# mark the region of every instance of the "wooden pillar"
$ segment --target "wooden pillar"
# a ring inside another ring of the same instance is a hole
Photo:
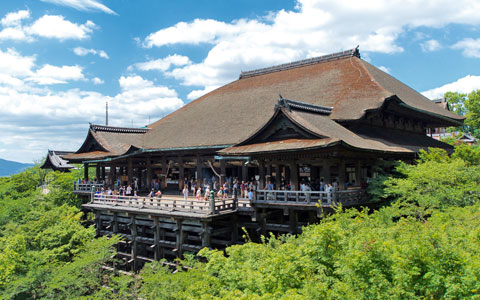
[[[219,182],[220,188],[225,183],[226,171],[226,166],[225,161],[226,160],[222,159],[220,161],[220,177]]]
[[[133,161],[131,157],[129,157],[127,161],[128,166],[127,167],[128,183],[130,186],[133,182]]]
[[[106,176],[106,172],[105,167],[106,166],[102,165],[100,171],[101,169],[101,178],[103,182],[105,182]]]
[[[276,190],[280,190],[281,184],[281,166],[282,165],[278,164],[276,165],[275,166],[275,174],[276,172],[275,181],[275,188]]]
[[[162,167],[161,171],[160,186],[161,189],[165,189],[167,186],[167,159],[164,157],[162,157],[161,162]]]
[[[338,165],[339,167],[339,188],[340,190],[344,190],[345,188],[345,179],[346,181],[345,171],[346,165],[345,167],[345,162],[342,158],[342,160],[340,160]]]
[[[100,167],[98,164],[96,167],[96,181],[99,182],[100,182],[100,176],[101,178],[100,173]]]
[[[197,154],[196,159],[196,163],[197,177],[197,181],[200,187],[203,183],[202,168],[203,170],[202,160],[199,154],[198,156]]]
[[[116,166],[111,165],[110,168],[110,170],[111,184],[114,185],[116,184],[117,174],[116,170]]]
[[[178,182],[180,192],[182,190],[183,190],[185,184],[184,179],[185,179],[184,170],[183,158],[179,157],[178,159],[179,171],[179,177]]]
[[[259,185],[260,185],[259,189],[265,189],[265,165],[263,160],[259,160]]]
[[[331,183],[330,164],[328,161],[325,161],[322,167],[321,173],[321,177],[323,177],[324,181],[325,184],[330,183]]]
[[[113,227],[112,231],[115,235],[116,234],[118,233],[118,214],[117,212],[113,212]]]
[[[137,231],[136,218],[135,216],[131,216],[131,223],[130,227],[131,231],[131,236],[132,240],[131,241],[131,262],[133,262],[132,269],[133,272],[136,272],[138,268],[137,255]]]
[[[147,190],[150,191],[152,187],[151,185],[152,179],[152,173],[151,162],[151,158],[149,157],[147,157],[146,166],[146,181]]]
[[[160,246],[159,242],[160,238],[160,231],[158,221],[158,217],[154,217],[154,226],[153,230],[154,234],[154,245],[153,243],[154,251],[154,259],[157,261],[161,259],[160,254]]]
[[[210,235],[210,229],[208,225],[208,222],[202,222],[201,225],[202,229],[201,234],[202,243],[202,247],[206,247],[210,248],[211,244]]]
[[[299,190],[298,173],[298,166],[296,162],[291,162],[289,163],[290,175],[291,175],[290,180],[291,189],[294,190]]]
[[[84,177],[85,181],[88,181],[89,180],[89,176],[88,172],[89,168],[89,164],[87,163],[85,164],[84,165]]]
[[[298,216],[296,211],[292,209],[289,209],[289,230],[291,234],[297,234],[298,222]]]
[[[177,256],[178,258],[182,258],[183,254],[183,249],[182,249],[184,238],[184,233],[182,229],[182,221],[181,219],[177,219],[176,222],[176,242]]]
[[[265,178],[266,177],[265,181],[267,184],[270,180],[271,183],[272,171],[271,164],[266,164],[266,174]]]
[[[356,162],[355,169],[355,176],[356,174],[355,182],[356,180],[355,185],[357,186],[361,186],[361,167],[362,165],[360,161],[359,160]]]
[[[248,182],[248,168],[243,162],[242,167],[242,180],[246,182],[247,180]]]

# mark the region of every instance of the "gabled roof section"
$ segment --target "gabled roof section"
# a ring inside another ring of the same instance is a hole
[[[48,150],[48,153],[46,158],[44,162],[40,167],[40,168],[45,169],[49,169],[63,171],[67,171],[74,168],[74,166],[69,164],[67,160],[62,157],[69,154],[70,154],[74,153],[70,151],[62,151]]]
[[[124,154],[133,148],[138,149],[142,147],[143,143],[143,135],[150,129],[146,128],[135,128],[117,127],[91,124],[86,139],[80,148],[73,154],[66,156],[67,159],[78,161],[84,160],[104,158],[114,156],[122,155]]]

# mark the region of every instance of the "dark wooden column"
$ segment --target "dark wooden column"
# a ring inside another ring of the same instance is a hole
[[[149,157],[147,157],[146,164],[146,181],[147,190],[150,191],[152,187],[151,185],[152,179],[152,175],[151,158]]]
[[[208,222],[202,222],[201,225],[202,229],[201,234],[202,243],[202,247],[206,247],[210,248],[211,244],[210,237],[210,229],[208,225]]]
[[[88,172],[89,168],[89,164],[87,163],[85,164],[84,165],[84,177],[85,181],[88,181],[89,180],[89,176]]]
[[[244,181],[248,181],[248,167],[244,165],[246,164],[242,163],[242,180]]]
[[[327,183],[331,183],[330,165],[329,161],[325,161],[322,167],[321,174],[321,175],[324,179],[324,183],[327,184]]]
[[[177,257],[180,258],[182,257],[183,253],[183,249],[182,249],[184,238],[184,233],[182,227],[182,221],[181,219],[177,219],[176,222],[176,241]]]
[[[133,182],[133,162],[131,157],[129,157],[127,161],[128,166],[127,167],[128,183],[130,186]]]
[[[184,179],[185,179],[184,170],[183,158],[179,157],[178,159],[179,171],[179,177],[178,182],[179,190],[183,190],[184,184],[185,184]]]
[[[346,181],[345,170],[346,166],[345,165],[345,160],[341,159],[338,164],[339,168],[339,188],[340,190],[344,190],[345,188],[345,179]]]
[[[226,166],[225,161],[226,160],[222,159],[220,161],[220,179],[219,183],[220,187],[221,185],[222,187],[225,182],[226,172]]]
[[[101,178],[103,181],[104,182],[105,182],[106,176],[106,172],[105,165],[102,165],[100,171],[101,169]]]
[[[361,165],[362,167],[361,161],[358,160],[356,163],[355,168],[356,181],[355,185],[357,186],[361,186]]]
[[[100,180],[100,176],[101,178],[100,173],[100,167],[97,163],[96,170],[96,179],[98,183]]]
[[[294,190],[299,190],[298,166],[296,162],[289,162],[288,167],[289,165],[290,173],[290,181],[291,189]]]
[[[154,226],[153,230],[154,234],[154,246],[153,244],[154,250],[154,259],[157,261],[161,259],[160,254],[160,246],[159,242],[160,238],[160,231],[158,221],[158,217],[154,217]]]
[[[116,166],[112,165],[110,165],[110,170],[111,184],[114,185],[115,185],[117,177]]]
[[[271,164],[269,163],[267,164],[266,165],[266,174],[265,178],[266,177],[265,181],[267,184],[270,180],[271,183],[271,179],[272,171]]]
[[[259,185],[260,185],[259,189],[264,189],[265,187],[265,164],[263,160],[259,160],[259,183],[260,181]]]
[[[276,174],[275,179],[275,183],[276,187],[274,187],[278,190],[280,190],[281,182],[281,165],[277,164],[276,166],[275,164],[275,172]]]
[[[131,244],[131,259],[130,263],[133,263],[132,267],[132,271],[135,273],[138,267],[137,256],[137,233],[136,216],[131,216],[131,222],[130,226],[131,232],[131,239],[132,237]]]
[[[197,176],[197,181],[200,187],[203,183],[202,168],[203,169],[202,159],[199,154],[198,156],[197,154],[196,158],[196,162]]]
[[[167,186],[167,159],[164,157],[162,157],[161,162],[162,167],[161,174],[160,183],[160,187],[161,189],[165,189]]]

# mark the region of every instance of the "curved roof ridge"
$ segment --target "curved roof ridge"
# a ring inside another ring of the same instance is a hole
[[[99,131],[108,132],[129,133],[145,133],[150,129],[148,128],[141,128],[125,127],[121,127],[102,125],[90,124],[90,129],[91,129],[95,132]]]
[[[334,53],[316,57],[301,60],[269,67],[251,70],[249,71],[241,72],[239,79],[261,75],[270,73],[280,71],[296,68],[328,61],[350,57],[355,56],[360,58],[359,45],[356,48]]]

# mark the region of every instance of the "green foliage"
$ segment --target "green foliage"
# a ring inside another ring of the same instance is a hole
[[[466,125],[459,130],[471,133],[478,138],[480,137],[480,90],[475,90],[468,94],[469,95],[456,92],[447,92],[444,96],[446,100],[449,104],[452,111],[458,114],[463,115],[466,117],[464,124]]]
[[[480,166],[477,164],[480,159],[480,152],[471,148],[465,148],[471,146],[458,146],[456,151],[450,158],[444,150],[438,149],[429,149],[429,152],[421,151],[416,165],[411,165],[402,163],[397,167],[397,171],[403,176],[399,178],[389,178],[385,183],[385,194],[396,199],[404,204],[411,204],[422,209],[431,208],[444,208],[452,206],[462,206],[471,205],[478,202],[480,198]]]

